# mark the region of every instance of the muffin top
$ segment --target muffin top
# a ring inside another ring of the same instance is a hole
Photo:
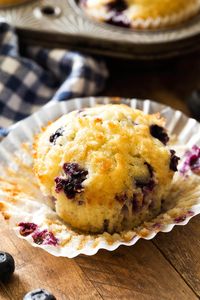
[[[153,166],[156,176],[155,180],[162,184],[167,184],[174,172],[170,168],[170,151],[165,145],[168,140],[167,134],[163,128],[164,124],[164,120],[157,114],[151,115],[146,115],[142,112],[138,110],[134,110],[127,106],[123,105],[105,105],[72,112],[62,117],[47,127],[43,133],[38,136],[35,145],[35,171],[47,194],[51,194],[55,189],[55,177],[62,176],[63,170],[63,166],[67,163],[74,163],[79,165],[80,169],[85,170],[90,176],[85,175],[83,185],[91,187],[85,190],[86,198],[90,201],[101,203],[106,201],[113,202],[113,197],[121,192],[126,188],[131,187],[133,178],[143,181],[149,177],[149,166]],[[146,167],[141,169],[140,165],[146,163]]]

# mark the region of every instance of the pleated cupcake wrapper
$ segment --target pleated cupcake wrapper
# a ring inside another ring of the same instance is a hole
[[[193,119],[189,119],[179,111],[175,111],[168,107],[149,100],[142,101],[135,99],[105,98],[107,97],[98,98],[90,97],[47,105],[39,111],[26,119],[14,125],[11,132],[3,141],[0,145],[0,211],[5,219],[15,231],[19,237],[27,240],[32,246],[41,248],[55,256],[62,256],[71,258],[80,254],[93,255],[100,249],[114,250],[121,245],[125,245],[130,246],[135,244],[140,238],[151,239],[159,232],[170,232],[175,225],[185,225],[194,216],[200,213],[200,177],[191,172],[184,176],[178,172],[175,174],[169,195],[165,201],[163,208],[163,212],[149,222],[145,222],[137,228],[119,233],[111,234],[107,233],[97,234],[83,234],[72,229],[58,217],[53,208],[53,202],[42,195],[32,169],[32,143],[34,135],[40,131],[42,127],[66,113],[86,107],[92,107],[99,104],[120,103],[124,103],[134,108],[140,109],[147,113],[151,113],[160,112],[162,116],[166,119],[166,126],[172,138],[172,143],[171,148],[176,150],[178,155],[182,156],[186,150],[191,149],[193,145],[200,145],[200,124]],[[19,226],[20,223],[33,223],[30,231],[24,233],[22,226]]]

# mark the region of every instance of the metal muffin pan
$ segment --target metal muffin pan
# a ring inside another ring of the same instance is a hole
[[[190,52],[200,48],[200,14],[189,20],[171,29],[157,30],[134,30],[122,28],[115,26],[99,23],[89,18],[78,6],[76,0],[41,0],[43,1],[33,0],[25,4],[7,8],[0,9],[0,20],[4,20],[16,26],[17,30],[22,41],[27,44],[38,44],[49,47],[66,47],[83,51],[107,56],[128,58],[140,60],[159,59],[172,57]]]

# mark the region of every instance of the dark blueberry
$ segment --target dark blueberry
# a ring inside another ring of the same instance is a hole
[[[109,224],[109,220],[108,219],[104,219],[103,226],[103,231],[106,232],[108,231]]]
[[[40,231],[35,232],[32,236],[34,242],[39,245],[43,244],[44,245],[51,245],[56,246],[58,244],[58,240],[54,235],[53,233],[46,230],[44,230],[39,232]]]
[[[55,133],[51,135],[49,139],[50,143],[53,143],[55,145],[57,138],[63,135],[64,130],[61,126],[61,128],[57,129]]]
[[[152,191],[155,186],[155,182],[153,178],[153,169],[151,165],[146,162],[144,163],[147,167],[149,172],[149,177],[147,180],[146,178],[143,180],[139,179],[135,179],[135,183],[137,188],[141,188],[144,193]]]
[[[28,293],[24,296],[23,300],[56,300],[55,296],[50,293],[47,291],[43,289],[37,289]]]
[[[165,145],[166,145],[169,140],[169,138],[164,128],[155,124],[156,125],[151,125],[150,128],[150,132],[153,137],[158,139],[159,140]]]
[[[58,193],[63,190],[66,195],[69,199],[73,199],[76,195],[77,193],[81,193],[84,189],[82,186],[82,181],[80,181],[76,178],[69,177],[68,179],[65,179],[58,177],[54,179],[56,180],[55,181],[56,185],[55,191]]]
[[[23,236],[27,236],[32,233],[37,229],[37,225],[33,223],[25,222],[27,223],[22,222],[17,225],[20,227],[20,234]]]
[[[10,278],[13,273],[14,273],[15,267],[15,263],[13,258],[9,253],[5,252],[0,252],[0,280],[4,282],[7,282]]]
[[[82,185],[82,183],[86,178],[88,174],[88,171],[82,168],[76,163],[65,163],[63,166],[64,173],[66,174],[66,178],[60,177],[55,178],[56,188],[55,186],[55,191],[58,193],[63,190],[66,195],[69,199],[73,199],[77,193],[81,193],[84,189]]]
[[[144,193],[153,191],[153,190],[155,186],[156,185],[154,180],[152,179],[151,178],[145,186],[143,186],[143,191]]]
[[[107,4],[106,6],[109,12],[110,11],[112,13],[110,18],[106,20],[106,23],[113,25],[119,26],[122,27],[130,27],[130,23],[126,16],[122,13],[123,11],[127,9],[127,3],[123,0],[116,0],[112,2]]]
[[[68,180],[60,177],[56,177],[55,180],[56,186],[55,191],[58,193],[63,190],[64,187]]]
[[[106,21],[107,24],[113,25],[126,28],[130,28],[130,23],[126,16],[120,13],[117,13],[115,14],[108,19]]]
[[[79,178],[81,179],[86,177],[88,173],[89,172],[79,166],[79,164],[75,163],[66,163],[63,165],[63,169],[66,175],[71,176],[73,176],[75,178]]]
[[[134,193],[131,201],[132,205],[132,211],[134,212],[138,212],[139,210],[139,204],[137,199],[137,195],[135,194]]]
[[[118,202],[123,204],[127,199],[127,197],[126,193],[121,193],[123,194],[118,194],[115,196],[115,200],[119,201]]]
[[[116,0],[114,1],[109,3],[105,6],[107,7],[109,11],[121,12],[127,9],[127,7],[128,7],[126,2],[123,0]]]
[[[173,150],[170,150],[171,155],[170,162],[170,169],[175,172],[176,170],[177,172],[178,161],[181,159],[174,154],[177,153]]]

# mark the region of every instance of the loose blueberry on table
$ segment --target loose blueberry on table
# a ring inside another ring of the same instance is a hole
[[[23,300],[56,300],[55,296],[47,291],[43,289],[37,289],[35,290],[34,290],[28,293],[24,296]]]
[[[0,252],[0,280],[4,282],[8,281],[13,273],[14,273],[15,267],[15,263],[13,258],[9,253],[5,252]]]

